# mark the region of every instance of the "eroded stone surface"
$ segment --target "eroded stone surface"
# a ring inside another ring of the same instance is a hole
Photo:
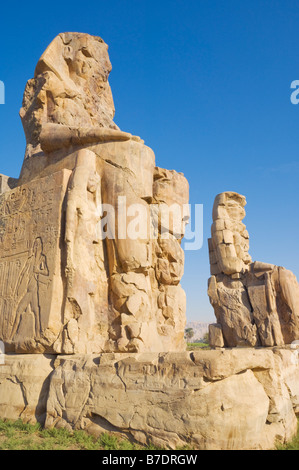
[[[118,355],[91,357],[87,361],[79,357],[58,359],[55,364],[56,368],[51,380],[46,422],[48,426],[65,426],[70,429],[82,427],[94,433],[107,429],[129,433],[142,443],[152,442],[156,445],[171,448],[188,444],[199,449],[259,449],[274,448],[277,439],[283,441],[292,437],[296,431],[297,422],[294,411],[298,405],[298,350],[263,350],[247,349],[245,350],[201,351],[178,353],[128,355],[124,358]]]
[[[14,420],[21,419],[25,422],[29,422],[33,424],[37,422],[44,424],[46,417],[46,413],[49,390],[50,376],[53,371],[53,365],[55,356],[47,355],[15,354],[7,355],[1,356],[0,375],[0,415],[1,419],[9,419]]]
[[[297,430],[296,414],[299,408],[299,372],[298,349],[259,349],[248,348],[244,349],[202,350],[178,353],[143,353],[139,354],[125,353],[107,353],[99,355],[46,356],[42,355],[21,355],[5,356],[5,364],[0,366],[0,418],[23,419],[31,422],[40,421],[48,427],[63,427],[67,429],[83,429],[95,435],[108,431],[129,435],[141,443],[149,443],[169,449],[186,445],[192,446],[196,449],[273,449],[276,443],[291,439]]]

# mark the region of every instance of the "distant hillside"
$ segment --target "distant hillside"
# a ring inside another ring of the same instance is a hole
[[[208,328],[210,323],[206,323],[194,321],[191,321],[186,323],[186,328],[192,328],[194,332],[194,336],[191,339],[192,342],[201,340],[208,331]]]

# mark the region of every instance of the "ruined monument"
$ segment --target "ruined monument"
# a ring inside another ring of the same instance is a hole
[[[106,45],[101,38],[79,33],[63,33],[54,39],[38,62],[34,76],[27,84],[20,113],[26,136],[26,152],[19,179],[0,176],[0,419],[18,419],[51,427],[86,430],[95,436],[104,431],[120,433],[143,444],[151,444],[168,449],[185,446],[197,449],[272,449],[277,441],[284,442],[296,434],[299,409],[299,349],[284,344],[298,337],[297,284],[292,274],[282,268],[252,262],[248,254],[248,235],[243,224],[245,199],[234,193],[225,193],[216,199],[210,250],[212,274],[208,291],[216,313],[218,323],[212,327],[213,344],[221,349],[187,351],[184,336],[186,317],[186,298],[180,283],[184,268],[184,254],[181,243],[188,217],[188,183],[183,174],[157,167],[154,153],[140,138],[119,129],[114,122],[114,105],[108,79],[111,67]],[[222,346],[250,346],[241,350]],[[256,348],[276,344],[280,347]]]
[[[218,324],[210,326],[211,344],[221,347],[252,346],[282,346],[293,342],[299,339],[299,285],[293,273],[285,268],[262,262],[253,262],[248,252],[249,248],[249,236],[245,226],[242,221],[245,216],[245,209],[246,201],[244,196],[233,192],[226,192],[218,195],[215,200],[213,210],[213,221],[209,243],[209,250],[211,270],[208,293],[215,312]]]
[[[26,137],[26,153],[19,180],[14,182],[12,190],[7,184],[0,197],[0,339],[5,343],[6,351],[37,353],[93,353],[119,351],[157,351],[184,350],[185,296],[180,284],[184,266],[184,254],[180,245],[186,221],[183,216],[171,218],[168,233],[163,233],[163,210],[174,204],[181,206],[188,203],[188,183],[182,174],[156,167],[154,153],[140,138],[119,130],[114,121],[114,104],[108,80],[111,67],[106,45],[101,38],[79,33],[64,33],[56,37],[39,60],[33,78],[27,82],[20,114]],[[131,228],[138,213],[139,232]]]

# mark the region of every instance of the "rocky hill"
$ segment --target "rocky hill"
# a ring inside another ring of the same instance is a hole
[[[194,332],[194,335],[191,340],[192,342],[201,340],[208,331],[209,323],[200,322],[194,321],[190,321],[186,323],[186,328],[192,328]]]

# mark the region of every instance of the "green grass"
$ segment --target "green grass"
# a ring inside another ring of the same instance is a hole
[[[163,450],[151,445],[147,447],[130,442],[128,439],[119,437],[108,433],[103,433],[97,438],[88,434],[86,431],[81,430],[70,432],[64,429],[44,429],[38,424],[31,424],[25,423],[20,420],[15,421],[7,420],[0,420],[0,450],[158,450]],[[299,450],[299,419],[298,421],[298,434],[290,442],[284,445],[277,445],[276,450]],[[183,450],[191,450],[187,445]]]
[[[20,420],[16,421],[6,420],[0,420],[0,450],[145,450],[153,448],[142,446],[130,442],[128,439],[123,438],[107,433],[102,433],[97,439],[86,432],[81,430],[70,432],[64,429],[44,429],[38,424],[30,424],[24,423]]]
[[[209,344],[201,342],[193,343],[188,342],[187,345],[187,350],[190,351],[197,349],[210,349],[210,348]]]
[[[298,418],[298,423],[297,434],[290,442],[284,445],[279,445],[277,446],[277,450],[299,450],[299,420]]]

